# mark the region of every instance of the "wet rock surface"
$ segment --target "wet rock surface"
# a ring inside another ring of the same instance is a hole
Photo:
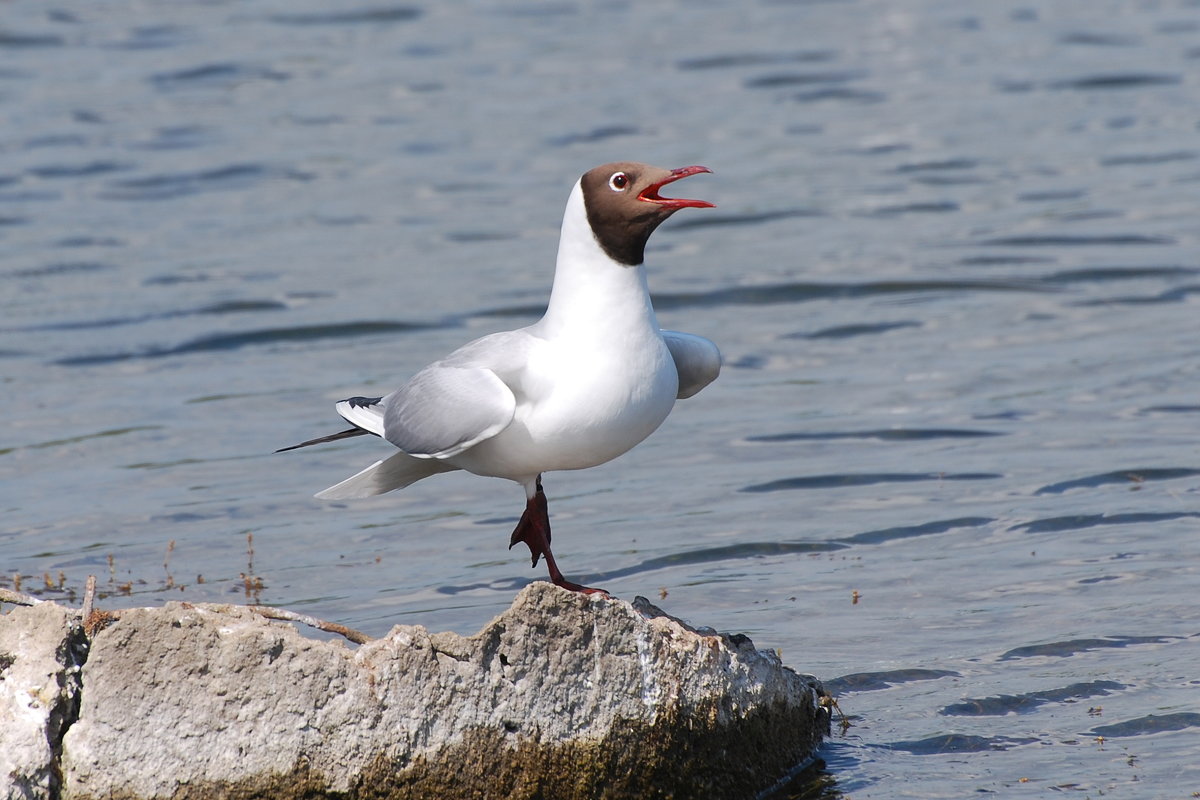
[[[83,676],[82,703],[61,744],[61,785],[38,797],[194,798],[211,796],[448,798],[753,797],[808,759],[828,725],[818,681],[785,668],[773,652],[756,650],[749,639],[689,627],[646,602],[583,596],[537,582],[521,592],[511,607],[470,638],[403,625],[359,647],[307,638],[288,624],[268,621],[245,607],[171,603],[161,608],[128,610],[94,636]]]

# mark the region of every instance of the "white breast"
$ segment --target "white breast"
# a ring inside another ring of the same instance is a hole
[[[517,408],[511,424],[502,432],[450,460],[470,472],[525,481],[544,471],[589,468],[621,455],[652,433],[670,413],[678,392],[679,378],[675,363],[659,329],[649,297],[644,266],[619,265],[600,248],[588,225],[578,183],[567,204],[551,296],[544,318],[524,331],[533,342],[520,369],[501,377],[516,396]]]

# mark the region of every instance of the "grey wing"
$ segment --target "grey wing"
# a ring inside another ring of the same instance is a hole
[[[693,396],[718,377],[722,362],[721,355],[716,345],[708,339],[691,334],[662,330],[662,335],[674,360],[679,377],[678,399],[683,399]]]
[[[412,456],[437,459],[451,457],[486,439],[493,437],[509,425],[515,413],[516,401],[512,391],[493,370],[480,366],[452,366],[443,361],[429,366],[419,372],[405,385],[385,399],[383,434],[388,441]]]

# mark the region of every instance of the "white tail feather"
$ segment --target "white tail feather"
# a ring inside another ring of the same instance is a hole
[[[384,407],[382,403],[367,406],[354,404],[349,400],[344,400],[337,403],[335,407],[338,414],[355,426],[381,437],[384,435]]]
[[[327,500],[357,499],[381,494],[405,487],[428,476],[459,469],[451,465],[431,459],[417,459],[401,451],[386,459],[378,461],[351,477],[316,494],[315,498]]]

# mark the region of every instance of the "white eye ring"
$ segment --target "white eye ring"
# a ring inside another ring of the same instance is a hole
[[[620,192],[625,190],[629,184],[629,179],[625,172],[615,172],[610,178],[608,184],[613,191]]]

